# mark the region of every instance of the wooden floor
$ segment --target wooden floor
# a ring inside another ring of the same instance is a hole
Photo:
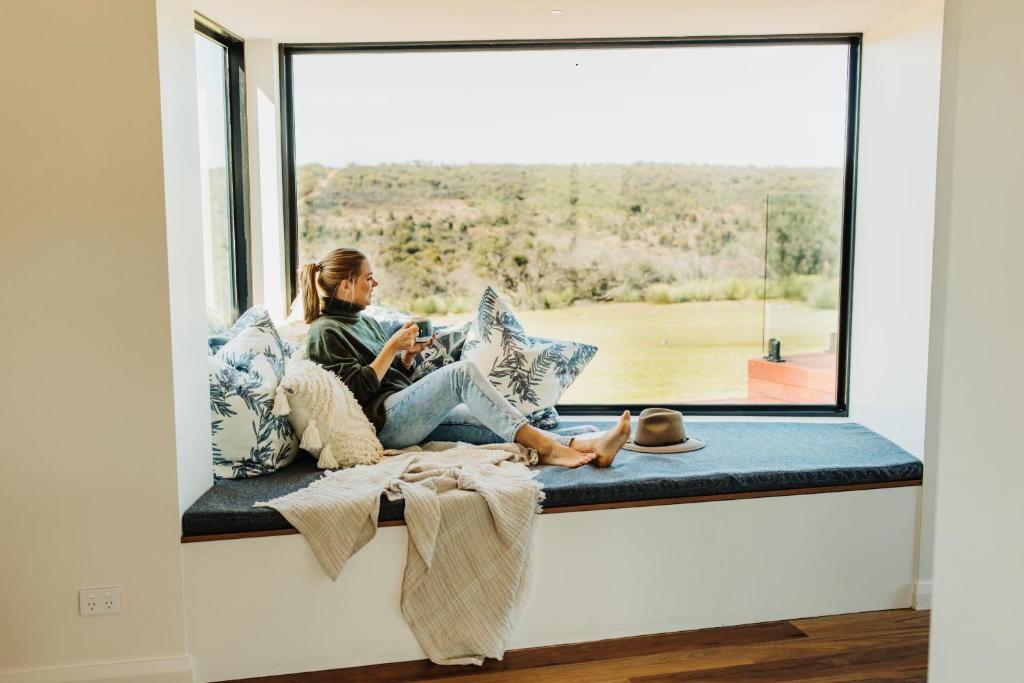
[[[452,678],[461,683],[510,681],[528,683],[653,683],[685,681],[922,681],[926,680],[929,612],[906,609],[784,621],[510,651],[503,661],[488,660],[483,666],[442,667],[423,660],[310,673],[247,679],[264,683],[316,683],[392,681],[433,681]]]

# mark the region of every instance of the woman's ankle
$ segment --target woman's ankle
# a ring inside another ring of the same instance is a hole
[[[543,445],[543,439],[540,431],[527,424],[523,424],[517,431],[514,437],[514,442],[524,446],[541,452],[541,448]]]

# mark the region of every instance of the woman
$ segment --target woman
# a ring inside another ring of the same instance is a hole
[[[299,270],[305,321],[312,324],[307,339],[308,358],[338,375],[349,388],[376,429],[378,437],[385,448],[402,448],[423,442],[456,406],[465,403],[473,417],[495,434],[488,442],[514,442],[538,451],[539,463],[573,468],[592,462],[601,467],[609,466],[630,435],[629,412],[624,412],[614,430],[590,438],[561,436],[532,427],[522,413],[510,404],[477,367],[466,361],[455,362],[433,372],[413,383],[410,377],[416,355],[435,341],[416,343],[417,327],[410,321],[388,338],[376,320],[360,312],[371,303],[373,289],[378,286],[365,255],[354,249],[335,249],[318,263],[308,263]]]

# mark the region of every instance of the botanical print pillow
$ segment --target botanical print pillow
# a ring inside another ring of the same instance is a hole
[[[460,358],[472,321],[453,326],[441,327],[436,329],[437,337],[433,345],[428,347],[417,356],[412,375],[414,381],[418,380],[430,373],[448,364],[456,362]]]
[[[597,347],[584,343],[537,338],[527,335],[508,304],[492,287],[487,287],[480,300],[476,318],[472,323],[462,351],[462,359],[472,362],[484,372],[506,398],[526,415],[554,406],[564,392],[575,380],[596,354]]]
[[[553,407],[544,408],[529,414],[526,416],[531,425],[540,429],[549,430],[553,430],[558,426],[560,417],[555,408]]]
[[[272,472],[291,462],[299,448],[294,431],[286,418],[273,415],[275,392],[284,373],[286,359],[281,342],[272,326],[266,327],[260,316],[253,316],[249,327],[236,334],[209,359],[209,376],[214,475],[218,478],[244,478]]]
[[[290,357],[291,346],[284,341],[275,326],[269,314],[263,306],[254,306],[243,313],[231,327],[225,330],[209,335],[208,342],[210,355],[217,353],[222,347],[242,332],[252,327],[262,329],[273,336],[278,347],[286,357]]]

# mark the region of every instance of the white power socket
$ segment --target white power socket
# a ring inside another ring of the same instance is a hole
[[[79,594],[80,612],[81,616],[89,616],[115,614],[121,612],[122,604],[122,593],[120,587],[99,587],[80,589]]]

